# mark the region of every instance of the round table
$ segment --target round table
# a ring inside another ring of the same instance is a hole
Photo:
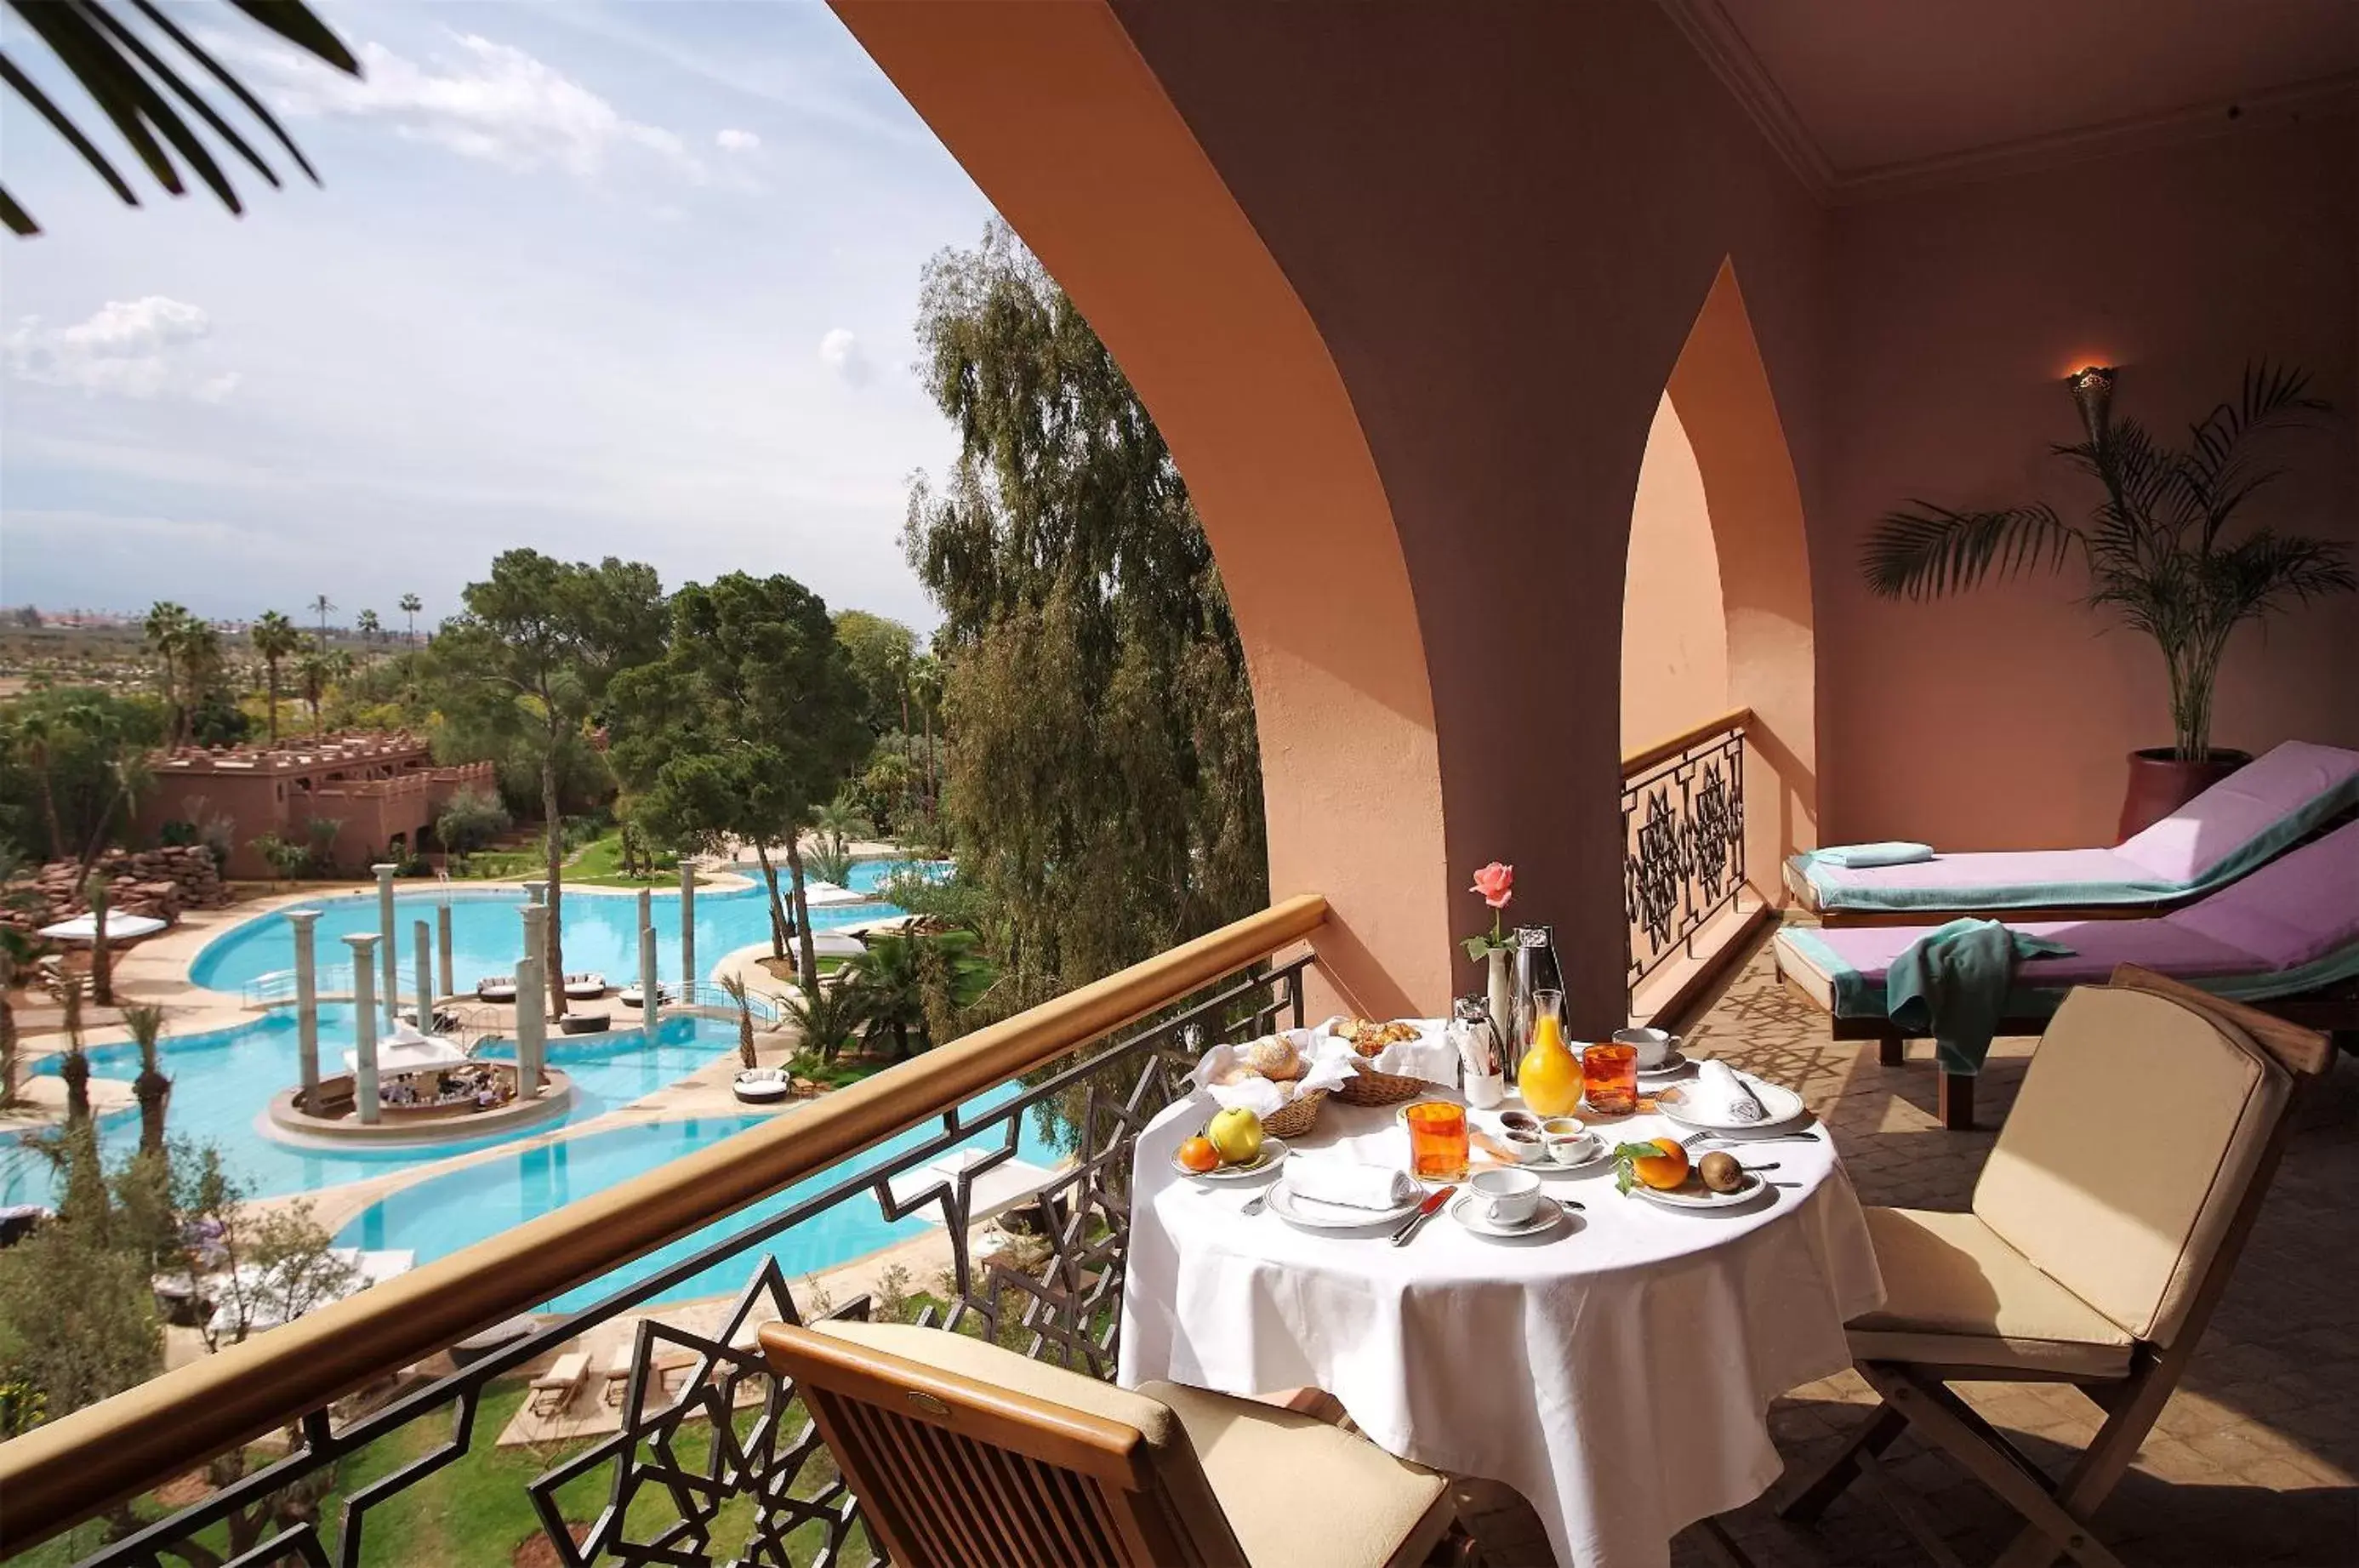
[[[1395,1454],[1441,1470],[1492,1478],[1516,1488],[1538,1511],[1560,1563],[1594,1568],[1665,1564],[1678,1530],[1760,1496],[1781,1472],[1765,1416],[1773,1397],[1850,1366],[1843,1323],[1882,1302],[1883,1290],[1860,1204],[1830,1141],[1767,1143],[1741,1158],[1778,1163],[1767,1192],[1744,1208],[1680,1214],[1616,1192],[1610,1160],[1587,1174],[1546,1176],[1547,1192],[1587,1205],[1544,1236],[1488,1240],[1439,1213],[1405,1248],[1391,1246],[1386,1229],[1319,1233],[1241,1209],[1258,1185],[1198,1182],[1177,1173],[1171,1156],[1212,1108],[1194,1099],[1168,1108],[1137,1138],[1118,1377],[1125,1388],[1158,1378],[1242,1395],[1312,1385],[1334,1393],[1367,1436]],[[1408,1144],[1393,1111],[1330,1103],[1291,1159],[1353,1160],[1405,1169]],[[1658,1115],[1599,1124],[1614,1143],[1684,1131]],[[1495,1126],[1495,1112],[1473,1112],[1475,1127]]]

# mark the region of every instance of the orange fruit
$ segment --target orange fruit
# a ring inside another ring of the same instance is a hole
[[[1653,1156],[1642,1156],[1632,1160],[1632,1171],[1638,1181],[1652,1188],[1664,1191],[1678,1188],[1686,1179],[1690,1171],[1690,1160],[1686,1149],[1674,1139],[1667,1138],[1652,1140],[1653,1147],[1661,1152]]]
[[[1206,1173],[1217,1169],[1221,1162],[1220,1155],[1209,1138],[1198,1135],[1186,1140],[1177,1149],[1177,1160],[1182,1168],[1194,1173]]]

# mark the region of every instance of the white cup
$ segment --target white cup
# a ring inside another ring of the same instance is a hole
[[[1545,1154],[1545,1142],[1541,1135],[1504,1128],[1497,1142],[1517,1164],[1538,1162]]]
[[[1678,1045],[1680,1037],[1661,1029],[1650,1028],[1629,1028],[1614,1031],[1612,1037],[1614,1042],[1636,1048],[1637,1066],[1644,1071],[1661,1066]]]
[[[1542,1138],[1549,1156],[1560,1164],[1573,1165],[1584,1162],[1595,1152],[1598,1141],[1596,1135],[1576,1117],[1562,1116],[1550,1118],[1542,1125]]]
[[[1496,1169],[1479,1171],[1472,1177],[1469,1183],[1489,1219],[1497,1224],[1511,1225],[1527,1222],[1538,1209],[1542,1189],[1538,1176],[1520,1169]]]

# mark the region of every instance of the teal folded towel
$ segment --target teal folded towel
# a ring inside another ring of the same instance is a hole
[[[1853,845],[1832,846],[1809,852],[1809,858],[1815,862],[1849,869],[1856,869],[1925,862],[1935,858],[1931,845],[1911,842],[1891,841]]]
[[[1908,948],[1886,970],[1886,1017],[1914,1037],[1933,1037],[1940,1066],[1949,1073],[1977,1075],[2005,1012],[2017,961],[2026,958],[2069,955],[2074,951],[2061,943],[2011,929],[1995,920],[1959,919],[1936,929]]]

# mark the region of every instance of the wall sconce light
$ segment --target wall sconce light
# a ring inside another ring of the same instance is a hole
[[[2081,413],[2093,445],[2103,443],[2109,420],[2109,410],[2116,373],[2114,367],[2091,365],[2079,368],[2067,377],[2067,385]]]

